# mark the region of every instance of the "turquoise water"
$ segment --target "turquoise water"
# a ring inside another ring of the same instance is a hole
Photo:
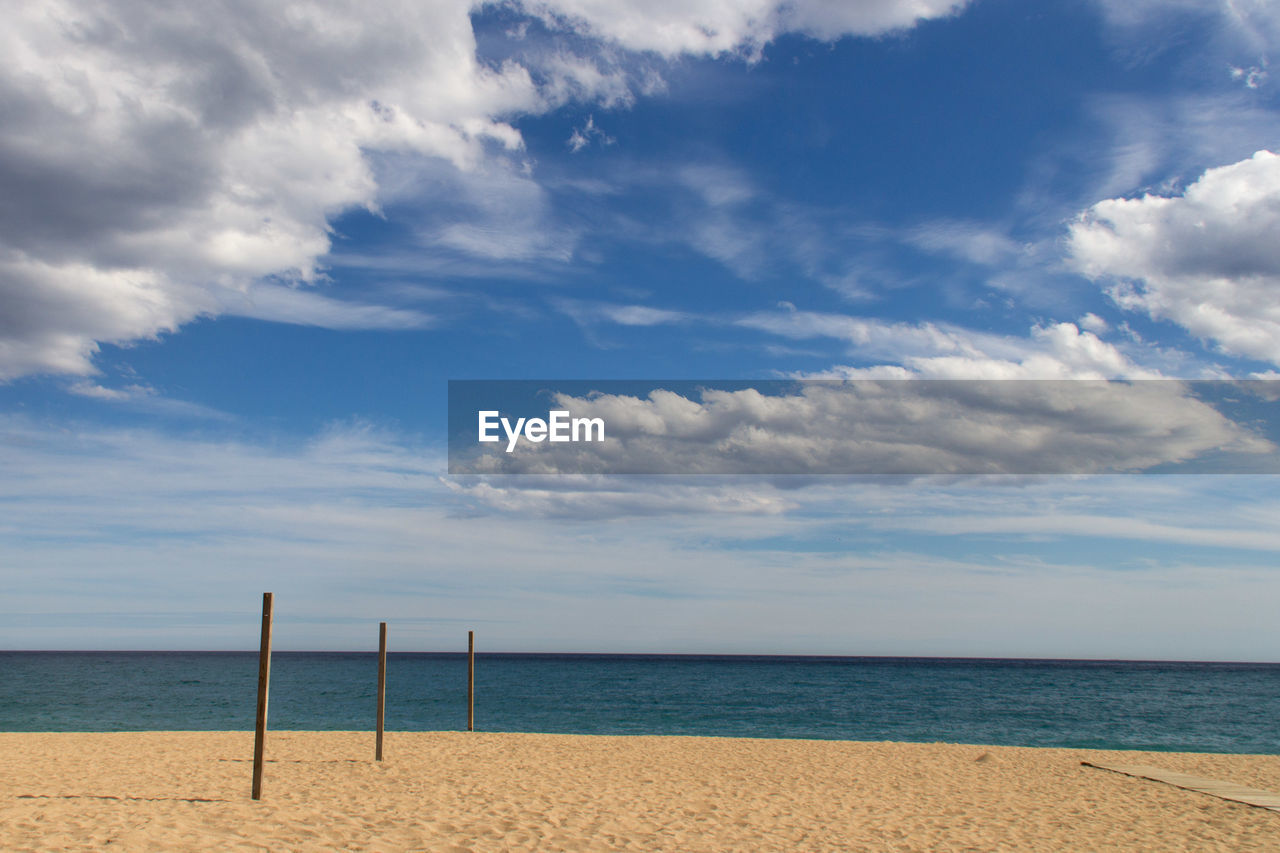
[[[493,731],[782,737],[1262,753],[1280,754],[1280,664],[1259,664],[798,657],[490,654],[476,656],[476,728]],[[0,652],[0,731],[226,730],[254,728],[257,653],[113,652]],[[323,730],[373,729],[377,656],[371,653],[278,653],[273,656],[269,723],[272,729]],[[466,655],[392,653],[388,660],[387,727],[393,730],[458,730],[466,725]]]

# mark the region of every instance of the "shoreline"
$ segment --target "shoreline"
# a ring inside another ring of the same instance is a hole
[[[384,762],[373,761],[374,732],[269,731],[263,800],[250,800],[253,732],[224,731],[0,733],[0,848],[8,850],[91,850],[116,845],[128,850],[200,849],[501,850],[760,850],[1131,849],[1266,850],[1280,848],[1280,813],[1080,765],[1090,758],[1133,761],[1266,790],[1280,791],[1280,756],[684,735],[583,735],[475,732],[386,732]]]
[[[440,729],[388,729],[384,735],[400,737],[467,735],[494,735],[498,736],[636,740],[648,738],[699,741],[765,742],[796,742],[820,744],[892,744],[906,746],[968,747],[985,749],[1049,751],[1112,755],[1119,754],[1155,757],[1163,755],[1188,755],[1233,758],[1280,758],[1280,752],[1232,752],[1216,750],[1141,748],[1122,746],[1085,746],[1037,745],[939,740],[897,740],[799,736],[628,732],[568,732],[479,729],[468,731],[462,728]],[[253,729],[179,729],[51,730],[0,730],[0,738],[34,736],[94,736],[111,737],[122,736],[191,735],[246,736],[253,739]],[[300,735],[362,737],[375,738],[375,730],[339,729],[269,729],[267,733],[267,743],[277,736]]]

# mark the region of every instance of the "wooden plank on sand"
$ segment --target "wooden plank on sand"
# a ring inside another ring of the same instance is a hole
[[[1280,794],[1190,775],[1147,765],[1128,765],[1083,761],[1082,765],[1111,771],[1131,776],[1165,783],[1180,788],[1206,794],[1227,800],[1280,812]]]

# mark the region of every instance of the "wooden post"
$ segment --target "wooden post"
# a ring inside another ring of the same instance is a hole
[[[385,710],[386,661],[387,649],[387,623],[381,621],[379,631],[379,645],[376,724],[376,760],[381,761],[383,757],[383,749]]]
[[[468,697],[467,730],[474,731],[474,631],[468,631]]]
[[[258,683],[253,776],[252,799],[259,800],[261,796],[268,703],[268,691],[270,668],[271,628],[273,604],[273,594],[266,591],[263,595],[263,601]]]

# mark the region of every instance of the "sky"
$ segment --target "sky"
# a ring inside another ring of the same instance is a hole
[[[1280,380],[1280,132],[1280,8],[1262,0],[872,0],[835,4],[809,0],[573,0],[357,4],[212,2],[161,9],[134,1],[13,3],[0,39],[0,649],[253,649],[263,590],[275,592],[276,649],[372,649],[382,620],[395,650],[458,651],[473,628],[480,650],[1280,660],[1280,497],[1272,429],[1252,415],[1205,406],[1185,382],[1147,383],[1050,423],[1067,467],[918,469],[906,477],[832,477],[849,445],[794,410],[845,411],[809,390],[772,400],[792,413],[785,429],[742,394],[755,383],[808,380]],[[665,460],[665,473],[449,474],[449,382],[536,381],[631,423],[629,450]],[[951,442],[986,459],[1016,455],[964,401],[941,405],[920,384],[915,442]],[[797,447],[786,466],[703,473],[709,445],[642,445],[694,422],[751,435],[762,458]],[[882,416],[876,441],[908,434]],[[716,380],[742,393],[698,396]]]

